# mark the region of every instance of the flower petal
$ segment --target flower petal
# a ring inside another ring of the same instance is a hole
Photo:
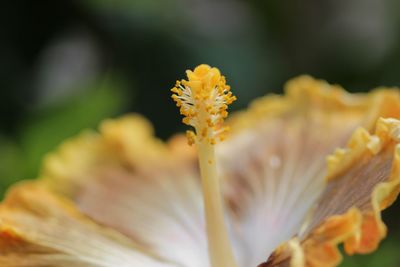
[[[386,234],[386,227],[381,219],[381,211],[392,204],[400,192],[400,121],[395,119],[379,119],[376,126],[374,135],[370,135],[366,130],[358,129],[353,135],[344,153],[334,153],[331,158],[335,163],[327,177],[329,181],[315,209],[313,217],[304,233],[300,234],[302,249],[306,259],[304,265],[290,265],[294,266],[310,266],[314,267],[327,266],[337,266],[341,260],[341,256],[337,247],[339,243],[344,243],[345,252],[349,254],[360,253],[368,253],[374,251]],[[285,266],[290,259],[290,253],[286,254],[286,259],[278,261],[274,260],[280,252],[274,254],[265,266]],[[282,245],[287,249],[287,245]]]
[[[233,131],[231,138],[219,146],[219,156],[222,160],[220,170],[227,180],[227,198],[236,218],[240,221],[236,228],[241,236],[247,250],[247,266],[257,265],[282,242],[289,239],[298,232],[310,209],[324,189],[325,185],[326,165],[325,157],[336,147],[343,146],[355,129],[361,125],[372,129],[377,118],[384,115],[400,114],[400,106],[389,104],[399,100],[399,93],[394,90],[379,89],[370,94],[349,94],[339,87],[330,85],[323,81],[314,80],[306,75],[290,81],[286,86],[286,96],[278,96],[266,97],[255,102],[248,111],[243,112],[232,119],[231,124]]]
[[[129,240],[118,233],[97,225],[78,213],[72,203],[49,192],[35,182],[26,182],[11,189],[6,199],[0,206],[0,265],[9,267],[68,266],[103,267],[126,266],[163,267],[172,267],[177,265],[168,264],[148,254]]]
[[[129,115],[116,120],[108,120],[101,125],[100,134],[86,134],[63,145],[58,152],[51,155],[47,158],[42,176],[50,188],[71,198],[82,212],[97,222],[117,230],[163,259],[181,266],[208,266],[208,255],[202,205],[203,205],[195,155],[184,139],[177,137],[166,144],[154,138],[151,127],[143,118],[135,115]]]

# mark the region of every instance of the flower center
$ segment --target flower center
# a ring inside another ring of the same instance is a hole
[[[170,90],[174,93],[172,97],[180,109],[180,113],[184,116],[183,123],[192,126],[196,132],[188,131],[187,134],[189,144],[196,144],[198,152],[203,194],[209,255],[210,255],[210,262],[212,267],[236,267],[232,249],[229,241],[227,229],[224,220],[223,204],[215,159],[215,150],[214,146],[216,142],[224,140],[228,128],[223,126],[223,122],[228,114],[227,109],[229,104],[237,99],[230,91],[230,87],[226,84],[225,77],[221,75],[219,70],[203,64],[198,66],[192,71],[188,70],[187,73],[188,80],[177,81],[175,87]]]

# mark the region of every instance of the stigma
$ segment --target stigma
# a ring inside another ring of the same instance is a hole
[[[203,64],[196,67],[193,71],[189,70],[186,71],[187,76],[187,80],[181,80],[176,82],[175,86],[170,90],[173,92],[172,97],[176,104],[180,108],[180,112],[184,117],[182,122],[193,127],[195,131],[187,131],[188,143],[192,144],[196,142],[206,142],[212,145],[224,140],[228,131],[228,127],[223,127],[223,123],[228,114],[228,105],[232,104],[237,99],[230,90],[230,86],[226,84],[226,80],[217,68]]]

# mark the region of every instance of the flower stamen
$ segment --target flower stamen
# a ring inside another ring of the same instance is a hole
[[[233,254],[225,224],[220,184],[217,173],[214,145],[219,141],[224,141],[229,128],[221,126],[228,115],[227,109],[230,104],[236,100],[226,82],[225,77],[221,75],[219,70],[203,64],[195,68],[194,71],[189,70],[186,72],[188,80],[177,81],[175,87],[171,89],[173,93],[172,97],[176,104],[180,109],[180,113],[184,116],[183,123],[192,126],[195,131],[187,131],[186,134],[190,145],[196,144],[198,152],[203,194],[210,261],[212,267],[237,267]]]
[[[170,89],[173,93],[172,97],[176,104],[180,108],[180,112],[184,117],[182,122],[195,128],[197,138],[201,141],[205,140],[213,145],[219,140],[223,140],[228,129],[225,127],[221,127],[225,118],[229,115],[227,111],[229,105],[237,99],[230,90],[230,86],[226,84],[225,77],[221,75],[219,70],[203,64],[196,67],[194,71],[188,70],[187,72],[188,80],[177,81],[174,88]],[[189,143],[193,143],[191,138],[189,138]]]

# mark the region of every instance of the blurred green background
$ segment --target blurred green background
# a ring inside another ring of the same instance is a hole
[[[342,85],[350,91],[366,91],[379,85],[400,86],[400,2],[395,0],[329,0],[325,1],[309,0],[298,1],[190,0],[59,0],[23,1],[4,1],[0,10],[0,195],[16,180],[36,177],[42,156],[63,140],[88,127],[93,128],[104,118],[128,112],[141,112],[153,122],[158,136],[165,138],[182,129],[179,116],[171,100],[169,90],[176,78],[183,78],[185,69],[204,63],[219,67],[226,76],[238,99],[233,108],[238,109],[245,107],[252,99],[270,92],[281,92],[284,82],[291,77],[305,73]],[[389,226],[389,237],[374,255],[346,258],[342,266],[400,266],[400,222],[399,217],[400,205],[396,204],[383,214]]]

